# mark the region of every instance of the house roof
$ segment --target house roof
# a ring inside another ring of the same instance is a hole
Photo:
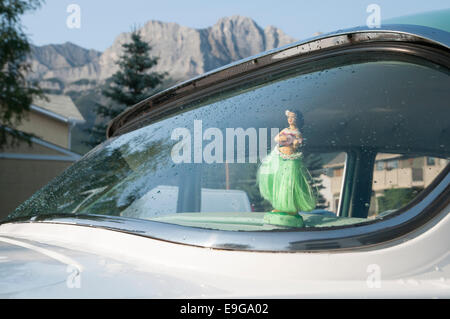
[[[72,100],[69,96],[63,95],[57,95],[47,94],[46,96],[48,100],[37,98],[33,101],[31,108],[36,111],[43,113],[56,118],[65,122],[85,122],[85,120]]]
[[[378,153],[376,156],[376,161],[391,159],[403,157],[403,155],[399,154],[394,154],[382,153]]]
[[[44,147],[44,151],[34,148],[29,148],[25,151],[20,149],[17,152],[9,151],[0,152],[0,159],[23,159],[34,160],[57,161],[65,161],[74,162],[81,158],[81,155],[62,147],[52,143],[48,142],[36,137],[31,137],[30,141],[34,144],[36,144]],[[58,153],[56,154],[53,152],[48,152],[49,149]]]
[[[323,166],[327,168],[332,167],[337,167],[346,165],[345,164],[346,158],[346,154],[345,152],[341,152],[335,156],[333,159]]]
[[[346,153],[344,152],[339,153],[339,154],[326,164],[323,166],[327,168],[344,166],[346,159]],[[404,155],[396,154],[378,153],[376,156],[376,161],[392,159],[399,158],[403,156]]]

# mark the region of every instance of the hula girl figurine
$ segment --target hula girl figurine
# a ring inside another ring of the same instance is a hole
[[[302,153],[297,150],[303,144],[303,138],[297,126],[297,114],[288,110],[284,114],[286,114],[289,126],[281,131],[275,138],[276,146],[272,152],[263,160],[257,174],[260,192],[263,197],[271,203],[274,209],[273,211],[265,214],[264,221],[269,224],[291,227],[303,227],[303,218],[297,213],[300,211],[310,211],[314,209],[316,205],[316,198],[309,183],[311,177],[302,160]]]

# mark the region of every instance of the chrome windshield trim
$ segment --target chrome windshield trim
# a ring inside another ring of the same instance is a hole
[[[315,228],[299,230],[267,231],[228,231],[191,227],[146,220],[141,220],[121,217],[98,215],[41,215],[28,218],[20,218],[3,223],[30,223],[63,224],[100,228],[127,233],[178,244],[214,249],[262,252],[315,252],[365,249],[394,240],[398,239],[418,229],[440,214],[450,201],[450,164],[429,188],[423,191],[424,195],[420,195],[414,202],[400,210],[389,215],[382,219],[359,224],[326,228]]]
[[[300,41],[275,49],[264,52],[232,63],[216,69],[176,85],[152,96],[127,109],[110,122],[107,129],[107,138],[117,135],[120,128],[144,116],[150,108],[162,107],[169,101],[173,101],[180,97],[192,94],[211,86],[237,76],[255,71],[267,66],[296,57],[309,55],[311,53],[346,47],[351,45],[393,41],[408,43],[420,43],[437,46],[448,50],[450,46],[450,33],[440,30],[427,27],[412,25],[385,25],[378,29],[370,29],[366,27],[359,27],[343,30]]]

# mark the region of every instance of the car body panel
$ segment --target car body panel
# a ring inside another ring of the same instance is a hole
[[[439,221],[432,223],[403,239],[387,244],[382,248],[359,250],[344,252],[294,253],[246,252],[188,246],[115,231],[76,225],[63,225],[39,223],[20,223],[0,225],[0,256],[5,257],[0,264],[1,282],[9,281],[9,273],[19,269],[23,272],[47,274],[47,264],[54,268],[54,273],[42,282],[41,276],[17,276],[18,281],[2,290],[5,297],[64,297],[109,298],[162,297],[166,298],[195,297],[201,298],[244,297],[326,297],[380,298],[393,297],[448,297],[450,293],[450,255],[446,246],[434,243],[448,243],[450,239],[450,216],[447,207]],[[41,263],[36,261],[36,253],[42,254],[36,247],[47,250],[65,257],[64,263],[49,256]],[[69,288],[67,284],[77,266],[80,270],[80,288]],[[32,250],[20,261],[14,258],[13,246]],[[19,290],[22,281],[25,287]],[[33,247],[24,247],[24,243]]]
[[[211,289],[183,278],[152,267],[143,270],[132,263],[117,259],[108,258],[100,253],[87,252],[79,249],[71,249],[60,243],[57,245],[38,242],[21,238],[0,236],[0,298],[142,298],[161,298],[169,295],[176,299],[190,294],[197,295],[217,293],[217,289]]]

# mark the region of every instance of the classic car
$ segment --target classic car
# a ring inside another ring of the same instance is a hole
[[[7,298],[274,298],[450,297],[450,180],[449,167],[450,143],[450,32],[418,25],[384,25],[379,28],[362,27],[326,34],[244,59],[177,85],[144,100],[115,118],[108,127],[108,139],[23,203],[0,224],[0,297]],[[302,159],[311,175],[310,183],[317,200],[315,209],[298,212],[304,223],[301,228],[269,223],[263,218],[273,207],[259,192],[257,173],[261,162],[273,148],[273,136],[287,125],[285,110],[295,111],[302,116]]]

